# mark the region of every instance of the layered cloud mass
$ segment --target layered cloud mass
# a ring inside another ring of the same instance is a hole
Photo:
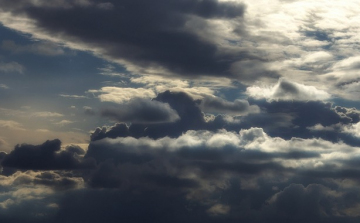
[[[289,222],[355,222],[359,220],[359,174],[360,140],[358,132],[359,111],[320,102],[284,101],[280,102],[252,101],[258,109],[256,113],[240,116],[218,115],[210,119],[200,110],[203,104],[184,93],[172,93],[168,92],[160,93],[153,101],[136,100],[145,104],[136,111],[144,111],[148,120],[157,119],[145,105],[157,106],[176,115],[176,119],[165,122],[141,122],[143,116],[134,111],[140,121],[129,124],[118,123],[111,127],[97,128],[91,135],[91,142],[85,150],[75,145],[62,147],[60,139],[50,140],[40,145],[20,144],[8,153],[2,152],[0,158],[2,167],[0,205],[2,222],[68,222],[97,221],[117,222],[121,219],[134,222],[142,222],[148,219],[159,222],[197,222],[203,220],[213,222]],[[130,109],[136,109],[131,101],[126,109],[101,111],[103,115],[120,117]],[[229,102],[225,107],[231,110],[233,104]],[[160,112],[161,117],[169,117]],[[218,105],[218,110],[224,109]]]
[[[96,222],[219,223],[286,223],[355,223],[360,221],[360,105],[359,101],[360,59],[359,35],[360,25],[360,2],[353,0],[340,1],[330,0],[255,1],[250,0],[53,0],[0,0],[0,223],[61,223]]]

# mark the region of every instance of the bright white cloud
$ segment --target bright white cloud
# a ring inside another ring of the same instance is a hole
[[[356,124],[352,124],[345,126],[344,127],[343,132],[348,133],[355,136],[356,137],[360,138],[360,123],[354,123]]]
[[[156,96],[156,95],[154,91],[150,89],[140,88],[131,88],[111,87],[104,87],[99,90],[89,90],[88,93],[99,94],[98,97],[101,101],[111,102],[118,103],[123,103],[130,100],[134,98],[152,98]]]
[[[296,100],[300,101],[319,100],[328,100],[331,96],[330,94],[322,90],[317,89],[313,86],[308,86],[287,80],[288,79],[280,78],[278,83],[271,87],[266,87],[252,86],[247,88],[246,93],[248,96],[258,99],[266,99],[270,101],[275,100]]]

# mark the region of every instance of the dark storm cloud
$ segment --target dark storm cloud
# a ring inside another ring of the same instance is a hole
[[[12,168],[24,170],[41,170],[64,169],[69,169],[88,168],[94,166],[91,160],[83,160],[78,156],[78,152],[82,151],[78,149],[80,148],[68,147],[66,151],[60,151],[61,147],[61,142],[57,139],[47,141],[41,145],[32,145],[26,144],[18,145],[2,160],[1,165],[6,168]]]
[[[34,20],[37,27],[43,30],[49,35],[58,36],[73,41],[87,44],[89,48],[99,47],[103,50],[105,55],[113,59],[122,59],[144,68],[159,65],[166,68],[175,73],[189,75],[199,74],[214,75],[229,75],[228,70],[230,66],[234,61],[252,57],[243,52],[239,53],[220,53],[217,45],[201,38],[187,27],[191,16],[196,20],[218,18],[236,20],[241,20],[245,10],[242,4],[230,2],[219,2],[215,0],[163,0],[157,1],[135,0],[123,0],[119,1],[107,1],[108,11],[95,6],[101,1],[91,1],[91,4],[84,4],[88,1],[56,1],[52,4],[41,0],[37,4],[24,1],[17,1],[13,3],[6,1],[0,1],[1,8],[18,16],[25,15]],[[206,21],[200,29],[207,29]]]
[[[123,122],[140,123],[154,123],[173,122],[178,121],[179,117],[175,110],[172,109],[168,104],[157,101],[139,98],[135,98],[127,103],[123,104],[118,108],[109,108],[102,110],[101,115],[115,120]]]

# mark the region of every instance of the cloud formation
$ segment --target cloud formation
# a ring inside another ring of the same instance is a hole
[[[53,140],[47,141],[41,145],[36,146],[24,144],[16,146],[9,154],[5,156],[1,163],[2,166],[12,168],[23,170],[50,170],[69,169],[86,168],[90,168],[92,165],[91,161],[82,162],[76,155],[78,151],[76,150],[67,149],[66,151],[60,151],[61,142],[57,139]]]
[[[119,122],[144,123],[155,123],[174,122],[180,119],[179,115],[167,104],[152,100],[144,100],[139,98],[135,98],[124,104],[118,108],[109,108],[101,110],[101,115],[108,118],[113,119]]]
[[[39,37],[55,40],[56,39],[60,42],[67,41],[71,47],[92,49],[94,53],[105,57],[122,63],[130,70],[144,70],[148,73],[152,70],[163,71],[186,75],[216,75],[220,73],[226,75],[227,70],[233,61],[231,58],[232,54],[222,51],[213,41],[205,40],[197,34],[199,25],[204,24],[203,29],[211,29],[208,20],[223,19],[242,20],[245,9],[244,5],[236,2],[221,2],[213,0],[197,1],[190,0],[182,1],[176,0],[156,2],[151,2],[140,0],[133,1],[123,0],[106,2],[96,1],[57,1],[53,3],[46,3],[42,1],[20,1],[15,4],[4,1],[0,1],[3,17],[5,12],[10,13],[13,18],[18,19],[26,18],[28,25],[25,29],[33,33],[39,31]],[[98,24],[92,23],[94,16],[98,18]],[[75,19],[79,14],[83,15],[81,20]],[[247,52],[237,54],[240,59]],[[101,30],[101,32],[94,32],[94,30]],[[80,31],[77,27],[82,27]]]
[[[91,136],[92,141],[86,151],[77,146],[71,146],[61,149],[59,140],[48,141],[41,145],[19,145],[12,151],[1,156],[3,187],[8,191],[7,196],[0,196],[0,210],[22,210],[23,206],[42,196],[47,198],[33,211],[49,213],[38,220],[60,222],[66,220],[88,221],[93,222],[105,217],[109,222],[116,222],[120,218],[130,218],[139,223],[150,216],[163,223],[171,219],[179,219],[196,222],[200,219],[212,222],[235,222],[240,220],[244,222],[284,222],[289,219],[295,221],[328,222],[358,221],[358,198],[348,201],[350,194],[360,194],[357,178],[359,171],[358,164],[358,148],[348,144],[344,141],[330,141],[326,139],[290,137],[286,139],[278,136],[271,136],[259,127],[244,128],[241,119],[229,119],[216,129],[220,116],[211,121],[206,121],[196,101],[183,93],[165,92],[157,96],[155,102],[167,103],[183,118],[172,124],[133,124],[129,126],[122,124],[117,124],[110,129],[96,129]],[[299,125],[298,129],[314,133],[312,129],[306,129],[314,123],[320,123],[324,126],[330,126],[338,123],[343,126],[357,125],[359,114],[357,110],[331,106],[320,102],[297,102],[296,107],[293,102],[258,102],[257,105],[271,114],[292,108],[300,117],[295,117],[289,122]],[[200,121],[202,129],[187,130],[177,135],[171,136],[171,128],[190,129],[196,126],[182,122],[191,120],[195,113]],[[136,135],[136,128],[145,127],[149,135],[168,127],[168,132],[161,136],[150,138]],[[32,185],[39,191],[31,197],[15,197],[25,185]],[[305,117],[310,107],[312,112],[320,112],[323,118],[307,122],[301,121],[301,117]],[[243,117],[254,124],[264,113],[249,114],[255,118]],[[16,218],[8,211],[1,219],[7,217]],[[110,207],[114,205],[121,208],[114,212]],[[92,210],[90,215],[84,215],[85,206],[87,211]],[[163,215],[161,210],[166,210],[170,215]],[[235,131],[230,130],[235,126],[241,130]],[[160,209],[154,208],[154,201]],[[139,209],[138,202],[144,205]],[[100,208],[97,203],[103,204]]]
[[[7,40],[2,42],[1,48],[16,54],[27,53],[31,53],[48,56],[56,56],[65,54],[64,50],[54,44],[50,43],[36,43],[29,45],[19,45],[14,42],[15,41],[9,40]]]
[[[250,113],[255,113],[259,112],[259,108],[255,105],[250,105],[248,101],[247,100],[243,100],[237,99],[233,102],[230,102],[220,98],[216,97],[205,97],[205,98],[201,100],[201,107],[203,111],[208,112],[222,113],[234,115],[242,115]]]
[[[265,88],[254,86],[248,87],[246,91],[247,95],[256,99],[266,99],[270,101],[275,100],[294,100],[298,101],[321,100],[325,100],[330,98],[331,96],[330,94],[322,90],[317,89],[312,86],[308,86],[290,81],[284,78],[280,78],[277,84],[269,88],[263,87]]]
[[[0,61],[0,68],[1,74],[14,73],[18,73],[22,74],[24,72],[25,68],[25,67],[17,62],[11,61],[13,62],[4,62]]]
[[[129,101],[133,98],[151,98],[155,96],[155,94],[151,89],[139,88],[129,88],[109,87],[104,87],[100,90],[90,90],[87,92],[92,93],[100,93],[100,95],[98,96],[101,101],[119,103],[123,103]]]
[[[360,3],[355,0],[340,1],[326,0],[313,1],[297,0],[288,1],[218,0],[161,0],[155,1],[133,0],[53,0],[20,0],[12,1],[0,0],[0,20],[3,26],[0,62],[1,89],[0,132],[0,223],[85,222],[160,222],[260,223],[287,222],[354,223],[360,221],[359,151],[360,147],[359,74],[359,35]],[[38,72],[47,74],[38,78]]]

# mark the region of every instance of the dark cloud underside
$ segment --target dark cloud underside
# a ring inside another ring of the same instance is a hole
[[[108,1],[112,5],[111,9],[105,10],[95,6],[101,1],[95,1],[90,5],[77,5],[68,1],[61,7],[51,7],[50,3],[29,4],[25,1],[19,1],[12,3],[5,1],[0,1],[2,9],[18,15],[24,14],[35,21],[36,25],[49,34],[77,42],[78,41],[86,44],[90,47],[100,47],[106,56],[115,59],[123,59],[131,63],[144,67],[160,65],[175,73],[190,75],[198,74],[215,75],[227,75],[230,64],[237,58],[245,57],[244,53],[237,55],[218,54],[218,47],[213,43],[202,39],[186,27],[189,17],[193,16],[204,19],[211,19],[220,18],[237,20],[242,18],[244,13],[244,5],[236,3],[219,2],[214,0],[166,0],[162,0],[153,2],[141,0]]]
[[[77,149],[72,149],[68,147],[66,151],[60,151],[61,141],[57,139],[56,140],[46,141],[44,144],[35,146],[26,144],[18,145],[15,148],[15,149],[5,156],[1,163],[2,166],[12,168],[24,170],[44,170],[63,169],[67,169],[88,168],[92,166],[92,162],[82,162],[77,158],[76,154],[80,153],[81,155],[81,150]]]

